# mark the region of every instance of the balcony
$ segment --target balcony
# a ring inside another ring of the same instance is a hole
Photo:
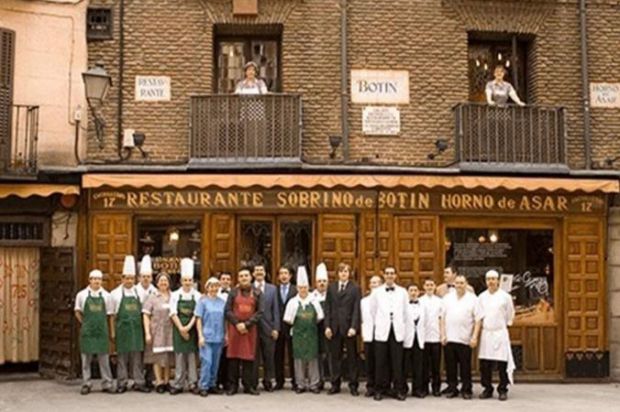
[[[33,176],[37,174],[37,149],[39,114],[39,106],[15,105],[10,105],[7,110],[0,110],[0,173],[5,176],[11,177],[28,176]]]
[[[299,164],[301,159],[302,115],[302,104],[300,95],[285,94],[245,95],[216,94],[192,96],[190,103],[190,165],[213,164],[236,165],[250,163],[254,166],[258,164],[284,166],[288,164]]]
[[[481,171],[500,171],[504,172],[519,171],[559,173],[568,171],[565,149],[566,136],[565,109],[534,106],[519,107],[515,106],[498,107],[475,103],[464,103],[457,105],[454,109],[456,153],[457,161],[462,170]]]

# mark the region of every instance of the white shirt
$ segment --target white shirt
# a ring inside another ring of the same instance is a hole
[[[311,294],[313,298],[314,299],[320,303],[325,301],[326,297],[326,292],[322,293],[316,289],[311,293]]]
[[[146,297],[157,294],[158,290],[153,284],[149,284],[148,288],[146,290],[143,286],[142,283],[137,283],[136,287],[140,293],[141,293],[147,296]]]
[[[372,292],[371,294],[361,299],[360,305],[361,315],[361,331],[363,342],[368,343],[372,342],[374,338],[374,321],[370,305],[370,299]]]
[[[404,348],[412,348],[417,336],[418,347],[424,350],[425,338],[426,308],[421,300],[419,299],[415,302],[409,301],[407,309],[406,326],[406,330],[404,344]]]
[[[106,309],[106,313],[109,315],[115,314],[114,309],[112,302],[110,293],[106,291],[102,286],[96,292],[88,286],[77,293],[75,301],[74,310],[82,312],[84,311],[84,306],[89,295],[89,293],[91,297],[103,297]]]
[[[342,290],[346,289],[347,285],[348,285],[348,281],[343,282],[339,281],[338,284],[338,292],[340,292]]]
[[[264,293],[265,289],[265,283],[267,282],[263,281],[261,282],[255,281],[254,283],[254,287],[259,290],[262,292],[260,293]]]
[[[144,294],[135,286],[129,289],[126,288],[121,284],[111,292],[111,298],[113,306],[114,314],[118,314],[119,308],[120,310],[120,305],[123,295],[127,297],[137,297],[141,304],[143,304],[147,296]]]
[[[294,323],[300,304],[305,309],[309,304],[313,305],[317,315],[317,323],[324,319],[324,313],[319,302],[314,299],[310,294],[306,298],[302,299],[298,293],[294,298],[290,299],[286,306],[284,315],[283,320],[287,323],[292,325]],[[292,329],[291,332],[292,335]]]
[[[445,321],[446,337],[448,342],[465,344],[469,345],[472,337],[476,316],[477,300],[476,295],[470,292],[466,292],[463,296],[459,298],[458,293],[448,293],[443,299],[443,314]]]
[[[434,343],[439,343],[441,338],[440,329],[440,318],[442,317],[443,307],[443,303],[442,299],[435,295],[428,296],[430,295],[425,294],[419,299],[425,307],[426,313],[424,326],[425,342]]]
[[[184,301],[188,300],[192,300],[192,296],[197,305],[201,297],[200,292],[193,288],[188,292],[184,292],[182,287],[175,291],[171,294],[170,305],[170,315],[171,317],[178,314],[177,312],[179,299]]]
[[[225,291],[224,293],[222,288],[221,287],[218,291],[217,296],[221,299],[225,301],[227,301],[230,293],[230,289],[227,289],[226,293]]]
[[[387,342],[389,337],[390,331],[393,327],[395,340],[398,342],[403,342],[405,335],[405,323],[407,314],[408,296],[407,292],[403,287],[393,284],[394,291],[387,291],[388,286],[384,284],[375,289],[371,295],[370,304],[370,310],[372,315],[374,326],[374,340],[380,342]]]

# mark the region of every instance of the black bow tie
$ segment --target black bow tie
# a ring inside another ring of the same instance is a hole
[[[452,285],[448,284],[447,287],[450,288],[455,288],[455,285]]]
[[[228,294],[230,291],[231,290],[225,289],[224,289],[220,292],[223,293]]]
[[[409,303],[412,304],[417,304],[420,302],[417,300],[410,300]]]
[[[386,291],[388,292],[392,292],[395,291],[395,287],[386,287]]]

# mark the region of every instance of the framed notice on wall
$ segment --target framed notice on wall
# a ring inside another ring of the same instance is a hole
[[[363,123],[362,127],[364,135],[380,135],[389,136],[398,135],[400,132],[400,112],[398,108],[392,107],[368,106],[363,109],[362,119]]]

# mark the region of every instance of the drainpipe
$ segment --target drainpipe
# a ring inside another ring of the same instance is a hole
[[[117,116],[117,136],[118,144],[117,148],[118,156],[121,161],[125,159],[122,153],[123,147],[123,91],[124,69],[124,48],[125,44],[124,35],[124,24],[125,0],[120,0],[119,7],[119,56],[118,89]]]
[[[347,63],[347,0],[341,0],[340,6],[341,8],[341,127],[343,150],[343,156],[345,162],[349,160],[349,137],[348,114],[348,86]]]
[[[592,165],[591,152],[591,129],[590,124],[591,120],[590,113],[590,100],[589,85],[588,62],[588,53],[587,49],[588,45],[587,36],[587,15],[586,0],[580,0],[579,6],[580,18],[581,53],[582,94],[583,103],[584,131],[584,145],[585,153],[586,169],[591,169]]]

